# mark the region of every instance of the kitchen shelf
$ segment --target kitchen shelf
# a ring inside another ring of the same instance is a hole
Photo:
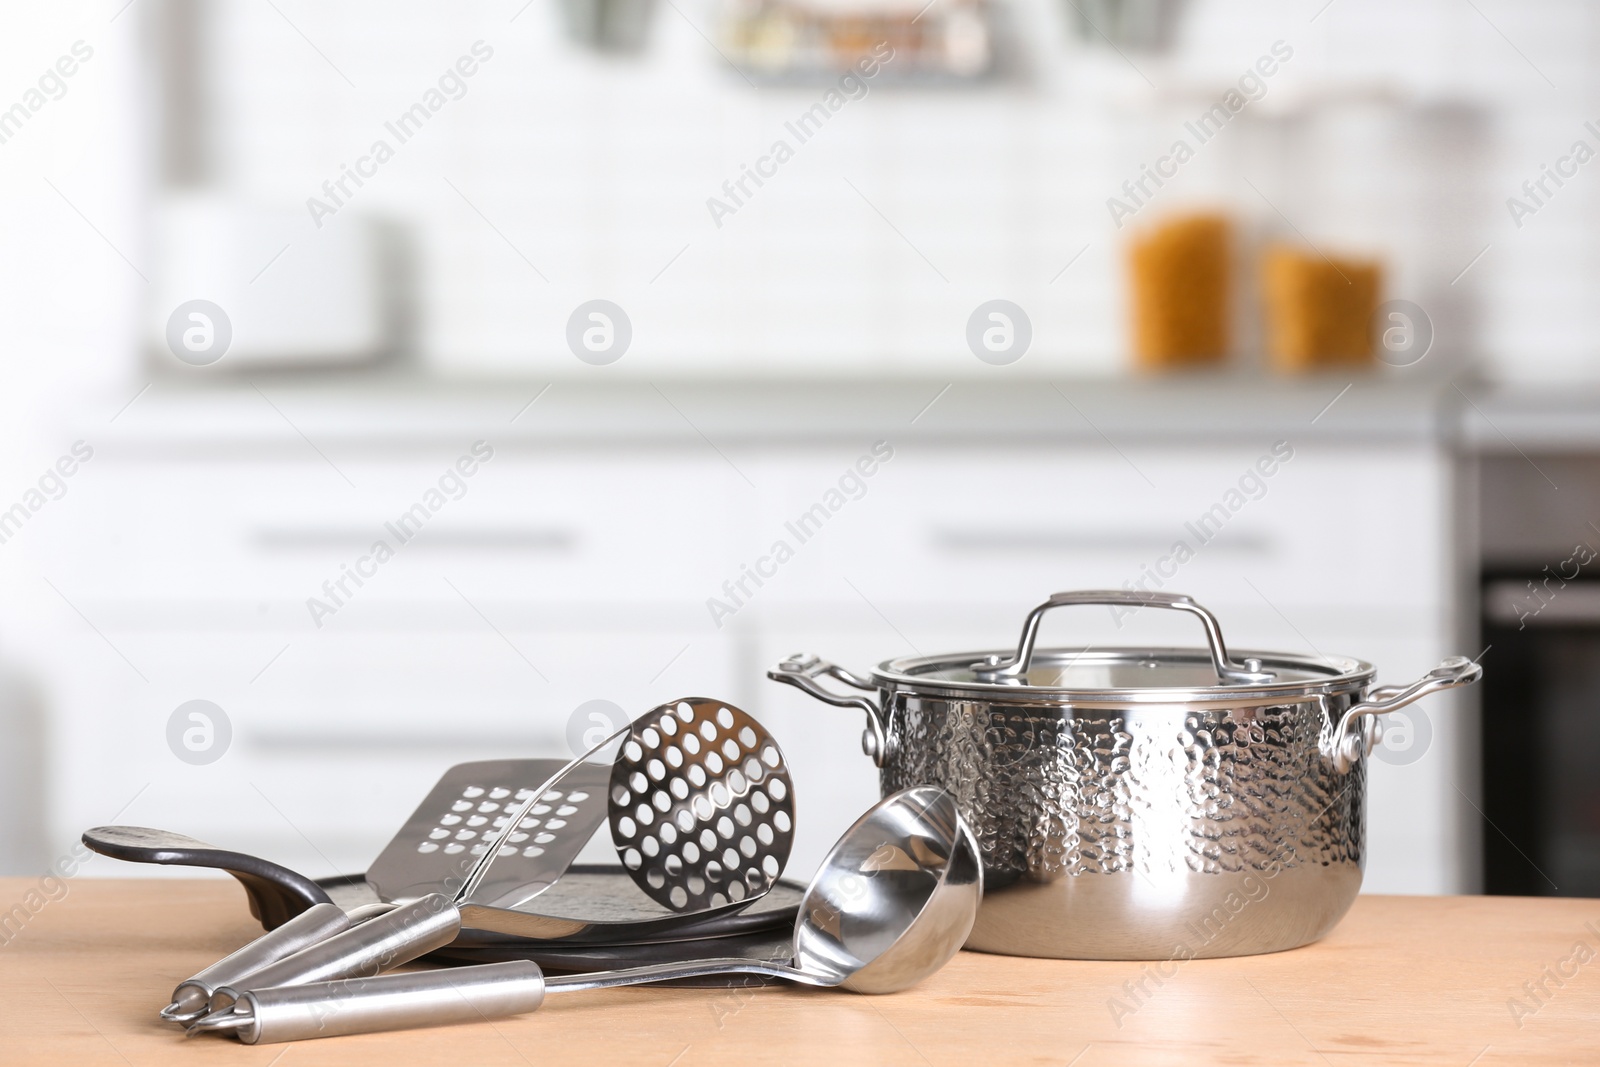
[[[675,442],[691,446],[841,441],[852,445],[877,438],[977,444],[1076,442],[1266,442],[1278,439],[1416,442],[1448,439],[1462,397],[1440,382],[1401,382],[1379,374],[1323,376],[1274,381],[1243,373],[1144,380],[981,381],[936,379],[878,382],[804,380],[715,383],[693,380],[609,383],[576,380],[443,383],[412,378],[283,378],[193,386],[158,382],[106,430],[106,421],[128,398],[108,395],[87,408],[83,431],[127,454],[180,450],[194,459],[197,445],[216,458],[254,449],[306,448],[304,436],[321,444],[390,450],[484,438],[513,447],[557,443],[622,446],[643,442]]]

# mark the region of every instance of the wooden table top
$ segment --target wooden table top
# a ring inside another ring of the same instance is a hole
[[[325,1064],[431,1064],[466,1067],[623,1063],[636,1067],[692,1067],[698,1063],[965,1066],[999,1062],[1088,1067],[1111,1064],[1437,1064],[1458,1067],[1540,1063],[1600,1063],[1600,900],[1363,896],[1332,935],[1314,946],[1275,955],[1167,964],[1158,984],[1140,963],[1019,959],[966,952],[914,991],[882,997],[774,986],[751,991],[637,988],[553,995],[537,1013],[488,1023],[255,1047],[220,1038],[189,1039],[154,1017],[175,984],[258,934],[237,885],[227,880],[73,880],[57,901],[44,896],[37,879],[0,879],[0,980],[0,1065],[159,1067],[205,1063],[297,1067]]]

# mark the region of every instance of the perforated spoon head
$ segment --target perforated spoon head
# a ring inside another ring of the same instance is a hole
[[[677,912],[689,912],[754,899],[766,893],[781,875],[793,845],[794,805],[791,779],[782,752],[766,729],[747,713],[722,701],[685,697],[636,719],[613,764],[609,797],[609,819],[613,840],[625,868],[649,897]]]

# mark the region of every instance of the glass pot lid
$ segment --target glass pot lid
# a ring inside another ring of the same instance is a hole
[[[878,685],[970,692],[983,699],[1033,697],[1055,701],[1172,702],[1209,701],[1235,702],[1248,697],[1294,698],[1359,690],[1370,682],[1375,672],[1369,663],[1346,657],[1251,651],[1238,661],[1230,657],[1215,616],[1187,596],[1111,590],[1058,593],[1029,613],[1016,650],[901,658],[882,663],[873,673]],[[1038,626],[1044,612],[1061,606],[1131,605],[1184,611],[1198,617],[1206,629],[1207,646],[1190,648],[1035,648]]]

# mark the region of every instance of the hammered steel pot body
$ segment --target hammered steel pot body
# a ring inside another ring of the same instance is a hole
[[[1016,955],[1095,959],[1182,959],[1253,954],[1297,947],[1322,937],[1343,916],[1359,890],[1364,860],[1365,758],[1339,773],[1321,748],[1331,721],[1316,701],[1261,707],[1197,709],[1160,705],[1115,712],[917,696],[886,688],[881,692],[894,752],[880,769],[884,795],[918,784],[937,784],[951,792],[978,839],[985,866],[986,897],[967,947]]]
[[[1260,652],[1231,658],[1215,616],[1184,595],[1117,591],[1059,592],[1029,613],[1016,649],[887,660],[866,678],[812,656],[793,656],[767,673],[825,702],[866,712],[863,749],[879,765],[884,795],[922,784],[948,789],[978,840],[984,864],[985,898],[967,947],[1009,954],[1061,958],[1161,960],[1232,956],[1286,950],[1315,941],[1337,924],[1360,889],[1365,855],[1366,759],[1382,735],[1381,716],[1434,692],[1476,681],[1480,665],[1455,656],[1407,686],[1375,686],[1373,665],[1349,657]],[[1130,611],[1156,606],[1190,613],[1205,625],[1206,647],[1035,649],[1039,620],[1048,609],[1086,604]],[[852,693],[822,684],[825,678],[845,684]]]

